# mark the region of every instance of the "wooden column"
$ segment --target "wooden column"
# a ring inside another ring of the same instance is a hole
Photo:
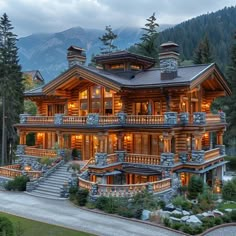
[[[20,132],[20,143],[21,145],[25,145],[26,143],[26,133],[24,132]]]
[[[117,135],[116,133],[117,139],[117,150],[123,150],[124,148],[123,141],[124,143],[124,134],[122,133],[118,133]]]
[[[195,150],[202,150],[202,139],[203,133],[201,132],[198,132],[194,133],[195,146]]]
[[[217,131],[217,145],[223,145],[223,136],[224,132],[223,131],[219,131],[218,133]]]
[[[106,133],[98,133],[97,137],[98,139],[98,152],[104,153],[102,152],[107,152],[107,144],[108,134]]]
[[[63,137],[61,132],[57,131],[57,139],[58,147],[61,148],[62,148],[63,142]]]
[[[163,150],[164,154],[166,152],[171,152],[171,141],[172,135],[168,133],[163,133],[163,139],[164,145]]]

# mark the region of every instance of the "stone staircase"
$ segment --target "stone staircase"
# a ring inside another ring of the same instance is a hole
[[[65,182],[69,182],[68,181],[71,175],[71,172],[68,171],[68,167],[70,164],[71,163],[67,163],[64,165],[59,167],[43,181],[33,190],[30,192],[26,192],[26,193],[34,196],[46,198],[51,199],[60,199],[62,200],[67,198],[61,198],[60,196],[60,192],[62,187]]]

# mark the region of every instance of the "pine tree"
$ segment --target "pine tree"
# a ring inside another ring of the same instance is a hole
[[[195,51],[193,60],[194,62],[194,64],[204,64],[211,63],[213,61],[211,49],[210,43],[208,38],[207,35],[206,35],[203,40],[201,40],[198,46]]]
[[[0,85],[0,94],[2,102],[1,106],[2,112],[1,120],[2,126],[2,144],[1,146],[2,150],[1,154],[2,166],[6,161],[7,163],[11,162],[13,153],[13,148],[16,143],[17,139],[17,135],[13,126],[17,122],[19,118],[19,114],[23,111],[23,88],[21,68],[19,62],[17,53],[18,49],[16,46],[16,35],[12,33],[13,28],[9,19],[5,12],[0,19]]]
[[[105,31],[106,31],[102,37],[99,37],[99,39],[103,44],[105,46],[100,48],[102,52],[102,54],[110,53],[116,49],[118,47],[113,44],[115,39],[117,38],[117,34],[114,33],[111,26],[109,25],[110,26],[106,26]]]
[[[158,34],[157,29],[159,26],[157,22],[156,24],[156,20],[155,13],[154,13],[147,19],[147,23],[146,23],[144,28],[141,28],[144,32],[140,39],[141,41],[140,43],[136,44],[136,47],[132,47],[131,51],[147,56],[155,58],[157,61],[158,55]]]

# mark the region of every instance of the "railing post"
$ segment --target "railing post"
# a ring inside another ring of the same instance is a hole
[[[25,113],[24,114],[20,114],[20,124],[26,124],[27,122],[27,117],[30,116],[29,114]]]
[[[95,114],[91,113],[92,114],[88,114],[87,117],[86,123],[89,125],[98,125],[99,123],[99,114]]]
[[[226,121],[226,114],[223,112],[219,112],[220,121],[223,123],[227,122]]]
[[[204,112],[193,112],[193,124],[199,125],[202,124],[206,124],[206,113]]]
[[[54,119],[54,123],[55,125],[59,125],[63,124],[63,120],[64,114],[55,114]]]
[[[186,163],[188,160],[188,153],[186,152],[183,152],[179,153],[179,159],[181,163]]]
[[[221,155],[225,155],[226,154],[225,149],[225,145],[216,145],[215,147],[220,149],[220,153]]]
[[[153,193],[153,183],[148,182],[146,186],[148,193]]]
[[[203,163],[204,161],[205,151],[203,150],[192,150],[192,155],[191,162],[199,163]]]
[[[93,185],[92,183],[91,193],[90,191],[91,196],[94,196],[98,194],[98,185],[99,184],[95,183]]]
[[[180,122],[181,125],[185,125],[189,123],[189,113],[188,112],[184,112],[179,114]]]
[[[127,114],[123,112],[118,112],[117,115],[119,124],[125,124],[126,122]]]
[[[164,123],[170,125],[177,124],[177,112],[165,112],[164,115]]]
[[[16,154],[17,155],[24,155],[25,153],[25,149],[26,145],[17,145]]]
[[[120,151],[122,150],[118,151],[115,151],[115,152],[117,156],[117,161],[120,162],[124,162],[125,161],[126,151]]]
[[[160,165],[165,166],[173,166],[174,164],[174,153],[161,153],[161,156]]]
[[[107,153],[95,153],[95,165],[98,166],[103,166],[107,165]]]

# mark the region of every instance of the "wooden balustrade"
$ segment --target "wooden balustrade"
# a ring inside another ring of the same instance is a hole
[[[22,170],[15,169],[4,167],[0,167],[0,176],[3,176],[9,178],[14,178],[18,176],[21,176],[22,174]]]
[[[164,115],[127,115],[126,117],[125,124],[130,125],[161,125],[165,124],[165,122]],[[26,116],[25,119],[24,124],[54,124],[54,116]],[[87,125],[87,116],[62,116],[62,124],[70,124]],[[118,125],[120,124],[119,117],[115,115],[111,116],[110,115],[106,116],[102,115],[99,115],[98,125]],[[219,114],[214,114],[206,113],[206,123],[209,124],[214,123],[218,123],[222,122]],[[193,123],[193,114],[189,114],[189,124]],[[177,123],[180,123],[180,117],[178,113],[177,119]]]
[[[33,148],[29,147],[25,147],[25,155],[40,157],[48,157],[52,158],[57,157],[57,152],[56,150],[48,149]]]
[[[26,123],[29,124],[53,124],[54,122],[54,116],[27,116],[27,118]]]
[[[90,165],[94,165],[95,163],[95,159],[94,158],[90,158],[81,169],[80,171],[83,172],[88,169],[89,164]]]
[[[107,164],[117,163],[115,162],[119,161],[117,159],[117,154],[108,154],[107,157]]]
[[[210,160],[220,156],[220,148],[216,148],[214,149],[210,149],[212,150],[205,151],[204,160],[207,161],[205,160]]]
[[[90,191],[92,189],[92,185],[96,183],[89,181],[85,180],[80,177],[78,177],[79,181],[79,187],[81,188],[88,189]]]
[[[106,125],[106,124],[110,125],[119,124],[119,120],[117,116],[99,116],[99,125]]]
[[[63,119],[63,124],[74,124],[85,125],[87,121],[87,116],[64,116]]]
[[[165,179],[153,182],[152,185],[153,183],[153,191],[156,192],[161,192],[163,191],[171,188],[171,180],[172,179],[169,178]]]
[[[159,165],[160,163],[160,156],[154,155],[138,154],[134,154],[128,153],[125,158],[125,162],[134,163],[146,164],[155,165]]]

